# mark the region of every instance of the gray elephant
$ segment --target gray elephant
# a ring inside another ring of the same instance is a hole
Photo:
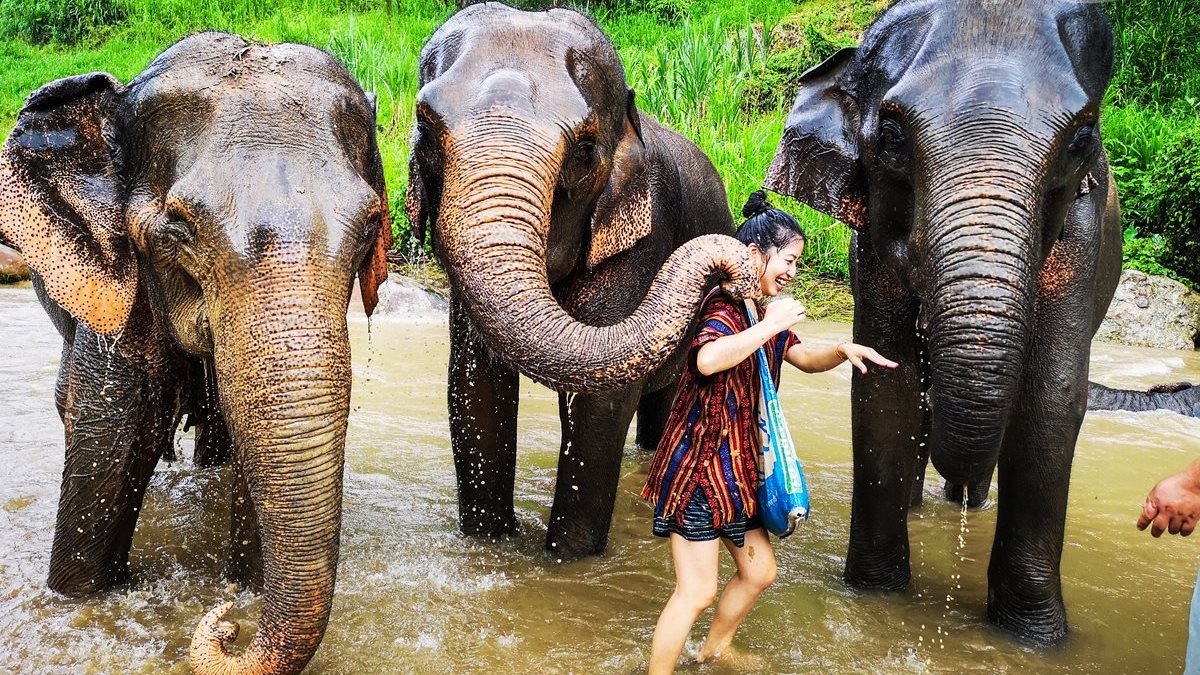
[[[854,227],[851,250],[855,342],[872,345],[904,365],[899,369],[852,380],[854,482],[850,539],[844,575],[847,583],[864,588],[902,590],[910,580],[907,510],[919,496],[927,457],[952,485],[985,485],[999,464],[999,513],[989,569],[988,616],[993,623],[1041,643],[1055,642],[1068,631],[1059,574],[1071,463],[1086,404],[1090,341],[1113,295],[1120,268],[1121,235],[1115,187],[1101,143],[1099,117],[1114,53],[1111,27],[1097,5],[1061,0],[1042,2],[900,0],[871,25],[858,48],[843,50],[804,75],[766,184]]]
[[[308,663],[323,637],[332,603],[341,518],[343,456],[351,381],[350,355],[345,315],[356,273],[368,314],[386,270],[385,252],[392,242],[372,104],[348,72],[329,55],[302,45],[252,45],[233,35],[207,33],[186,38],[164,52],[127,86],[100,72],[48,83],[29,97],[0,155],[0,234],[21,248],[35,271],[38,294],[65,341],[56,397],[66,433],[66,459],[48,582],[54,590],[75,597],[108,588],[125,578],[131,541],[151,471],[160,457],[170,454],[179,414],[186,412],[203,427],[196,461],[213,465],[232,455],[238,469],[230,560],[257,559],[261,531],[261,565],[230,565],[235,577],[262,577],[264,600],[258,631],[240,657],[225,652],[238,627],[220,620],[230,605],[212,610],[196,630],[189,657],[196,672],[296,673]]]
[[[1165,410],[1200,419],[1200,387],[1188,382],[1179,382],[1170,384],[1157,385],[1145,391],[1112,388],[1096,383],[1089,383],[1088,394],[1088,410],[1120,410],[1136,412],[1144,412],[1156,410]]]
[[[625,436],[635,412],[638,416],[637,442],[644,447],[656,446],[682,364],[681,342],[706,290],[719,278],[737,295],[752,294],[757,276],[745,247],[734,239],[725,190],[709,159],[693,144],[639,111],[613,44],[592,21],[573,11],[526,12],[493,3],[468,7],[442,25],[423,49],[407,207],[413,223],[433,226],[433,247],[451,279],[450,429],[458,479],[460,528],[468,534],[499,536],[516,530],[513,502],[519,372],[559,390],[562,437],[556,492],[545,545],[557,559],[602,552],[607,542]]]

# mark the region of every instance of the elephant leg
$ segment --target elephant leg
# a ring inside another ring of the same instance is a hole
[[[615,502],[626,435],[638,405],[641,382],[623,389],[591,395],[560,394],[560,418],[562,425],[562,438],[554,499],[546,542],[547,551],[557,560],[572,559],[603,552],[607,545],[608,534]]]
[[[225,569],[225,576],[232,581],[246,587],[261,589],[263,585],[263,563],[260,528],[241,461],[233,461],[233,483],[230,528],[230,550]]]
[[[457,478],[460,528],[464,534],[497,537],[515,533],[517,529],[513,500],[515,473],[519,379],[515,371],[489,354],[470,325],[461,300],[452,298],[450,324],[450,356],[448,386],[448,402],[452,448]]]
[[[854,341],[876,348],[883,355],[901,364],[896,370],[875,369],[866,377],[855,371],[852,382],[852,427],[854,471],[849,544],[843,579],[853,587],[899,591],[907,586],[910,576],[907,516],[918,466],[919,444],[923,428],[924,402],[921,392],[922,365],[916,324],[919,302],[905,292],[893,274],[882,266],[857,235],[851,245],[855,302]]]
[[[174,429],[174,400],[166,394],[173,390],[167,379],[146,374],[123,349],[79,326],[67,365],[64,425],[66,429],[66,457],[47,585],[68,596],[86,595],[121,582],[128,577],[128,555],[145,490],[164,443],[169,443]]]
[[[1006,432],[999,459],[997,523],[988,574],[988,618],[993,623],[1023,637],[1047,644],[1061,639],[1067,632],[1066,614],[1062,593],[1060,571],[1072,461],[1079,430],[1086,410],[1089,335],[1065,308],[1041,309],[1022,390]]]
[[[654,451],[657,447],[658,443],[662,436],[676,390],[676,385],[671,385],[662,389],[642,395],[637,408],[636,445],[645,450]]]

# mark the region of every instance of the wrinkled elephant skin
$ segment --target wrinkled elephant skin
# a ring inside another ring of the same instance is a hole
[[[594,23],[574,11],[523,12],[496,3],[467,7],[441,26],[423,49],[407,208],[420,233],[430,225],[434,249],[451,280],[450,426],[458,480],[461,530],[471,535],[500,536],[516,531],[513,501],[519,373],[559,390],[563,433],[556,492],[546,544],[554,558],[572,558],[605,550],[625,435],[636,411],[640,445],[654,447],[682,364],[679,346],[706,290],[717,280],[736,295],[753,294],[757,275],[744,246],[734,239],[726,194],[712,164],[696,146],[639,111],[613,45]]]
[[[236,478],[228,571],[235,579],[262,583],[264,599],[258,630],[241,656],[224,651],[237,625],[220,621],[224,606],[202,620],[191,645],[190,663],[197,672],[291,673],[304,668],[322,640],[332,602],[341,517],[341,481],[351,375],[345,312],[356,275],[369,314],[377,285],[386,276],[385,251],[391,244],[373,104],[343,67],[322,51],[296,45],[252,45],[233,35],[207,33],[187,37],[164,52],[126,86],[102,72],[50,82],[29,97],[0,155],[0,236],[21,250],[34,270],[35,290],[65,341],[55,399],[66,431],[66,459],[48,582],[58,592],[76,597],[111,587],[127,577],[129,549],[150,474],[160,458],[173,459],[175,428],[183,415],[197,428],[196,463],[203,466],[234,460]]]
[[[1112,29],[1097,5],[1070,1],[1014,2],[1007,0],[900,0],[869,28],[858,48],[845,49],[805,74],[765,185],[795,197],[855,227],[850,254],[855,309],[854,338],[903,363],[898,370],[853,377],[854,492],[845,579],[859,588],[905,589],[910,579],[907,509],[919,499],[927,458],[953,486],[976,486],[969,498],[978,504],[995,467],[999,466],[998,521],[989,570],[988,619],[1038,643],[1056,642],[1068,630],[1059,574],[1071,462],[1086,403],[1090,341],[1113,294],[1119,273],[1121,237],[1115,187],[1100,140],[1099,111],[1112,68]]]

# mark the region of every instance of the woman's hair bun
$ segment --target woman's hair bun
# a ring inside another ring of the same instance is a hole
[[[742,210],[742,214],[744,218],[751,218],[766,212],[773,208],[767,200],[767,196],[764,190],[759,190],[752,193],[747,200]]]

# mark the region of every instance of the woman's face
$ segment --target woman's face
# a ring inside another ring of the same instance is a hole
[[[760,279],[760,287],[764,297],[776,297],[783,289],[797,274],[796,264],[802,255],[805,242],[797,237],[781,248],[772,248],[764,252],[754,244],[749,245],[753,250],[763,256],[764,262],[764,271]]]

